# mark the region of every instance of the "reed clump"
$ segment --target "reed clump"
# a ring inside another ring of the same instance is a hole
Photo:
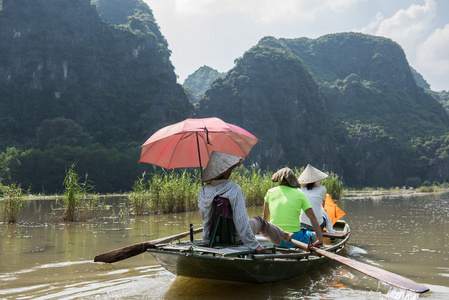
[[[147,200],[149,198],[148,183],[145,179],[146,174],[144,171],[141,178],[139,178],[134,182],[133,189],[129,196],[129,201],[131,205],[134,214],[138,215],[142,215],[147,212],[149,208],[149,204]]]
[[[248,169],[243,166],[236,168],[232,175],[231,180],[237,183],[242,189],[245,196],[246,205],[263,205],[264,198],[268,190],[276,185],[271,180],[273,173],[269,171],[265,172],[262,172],[258,165],[254,164]]]
[[[145,174],[134,183],[133,191],[129,197],[131,206],[136,215],[140,215],[151,212],[158,213],[193,211],[198,209],[197,198],[201,186],[198,171],[190,171],[186,169],[180,170],[165,170],[155,171],[145,180]]]
[[[330,172],[327,178],[320,183],[326,188],[328,194],[334,199],[339,199],[342,197],[343,193],[343,184],[338,175],[332,172]]]
[[[146,180],[145,173],[135,181],[132,191],[129,196],[129,202],[133,214],[140,215],[147,213],[160,213],[175,212],[194,211],[198,210],[197,198],[202,185],[200,172],[196,169],[167,170],[163,169],[158,171],[155,169]],[[239,184],[243,191],[245,196],[247,205],[262,205],[264,197],[267,191],[275,185],[271,181],[272,172],[263,173],[256,164],[249,169],[242,167],[236,168],[231,177],[230,180]]]
[[[0,184],[0,195],[3,200],[2,206],[4,215],[8,223],[16,223],[20,215],[20,214],[26,203],[26,195],[22,188],[15,183],[13,183],[8,185],[4,185]]]
[[[167,170],[163,169],[158,171],[154,167],[154,172],[150,174],[148,179],[145,178],[145,173],[135,181],[132,192],[129,197],[129,202],[133,214],[140,215],[147,213],[159,213],[193,211],[198,210],[197,197],[202,186],[198,169]],[[272,188],[277,184],[270,180],[274,172],[268,171],[262,171],[256,163],[249,168],[242,166],[235,169],[230,179],[241,187],[245,196],[246,205],[251,206],[263,205],[265,196],[268,190]],[[331,196],[336,199],[340,198],[343,192],[342,183],[338,176],[331,172],[329,176],[323,183]],[[298,177],[302,169],[295,168],[293,170]]]
[[[427,186],[422,186],[418,188],[418,192],[427,193],[440,192],[446,189],[442,187],[437,185],[429,185]]]
[[[97,194],[88,194],[89,191],[93,190],[93,187],[88,180],[88,174],[85,175],[84,179],[74,171],[76,165],[75,163],[66,171],[66,175],[63,182],[64,190],[64,195],[62,198],[64,205],[62,219],[65,221],[69,221],[84,220],[95,216],[98,212],[101,205],[99,198]]]

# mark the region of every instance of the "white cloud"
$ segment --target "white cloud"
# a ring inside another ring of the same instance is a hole
[[[420,6],[415,4],[410,6],[406,9],[401,9],[394,14],[391,18],[385,18],[378,12],[376,16],[368,25],[357,31],[390,38],[399,43],[403,48],[413,52],[412,49],[417,46],[417,43],[421,42],[428,36],[432,24],[432,20],[435,18],[437,6],[434,0],[426,0],[424,5]]]
[[[448,89],[449,80],[443,81],[447,66],[447,31],[449,0],[325,0],[316,1],[304,0],[145,0],[152,10],[163,34],[167,39],[172,54],[171,58],[181,81],[201,66],[205,64],[224,72],[231,68],[235,59],[240,56],[264,36],[270,35],[275,37],[294,38],[304,37],[315,38],[329,33],[355,31],[387,37],[399,43],[405,51],[409,63],[422,74],[432,87]]]
[[[215,0],[175,0],[175,9],[178,14],[184,14],[203,15],[211,13],[211,9],[212,7],[213,9]]]
[[[375,18],[371,20],[369,24],[362,28],[355,31],[387,37],[397,42],[404,50],[407,55],[409,63],[417,69],[431,85],[432,89],[437,90],[447,89],[447,83],[449,80],[449,24],[446,24],[443,29],[434,29],[434,24],[437,12],[437,3],[433,0],[426,0],[423,5],[412,4],[406,9],[399,9],[391,18],[384,18],[380,12],[376,14]]]
[[[386,20],[380,12],[377,12],[376,16],[372,19],[368,25],[359,29],[355,29],[352,31],[355,31],[370,34],[376,34],[376,32],[382,21]]]
[[[399,10],[392,18],[384,20],[380,24],[376,34],[382,36],[386,36],[391,38],[399,43],[405,48],[409,48],[413,47],[427,34],[430,29],[432,21],[436,14],[436,3],[432,0],[426,0],[426,1],[424,6],[412,5],[406,10]]]
[[[432,77],[433,81],[438,84],[434,87],[439,90],[445,86],[449,80],[449,25],[447,23],[443,29],[437,29],[428,37],[426,41],[419,46],[417,53],[417,64],[424,74],[428,73],[429,75],[424,77]]]
[[[322,11],[344,11],[344,9],[361,0],[330,0],[320,1],[298,0],[247,0],[243,1],[239,0],[175,0],[175,8],[178,13],[182,14],[205,15],[211,16],[226,13],[239,13],[247,16],[256,22],[263,23],[271,23],[288,20],[296,20],[300,19],[304,21],[308,21],[317,19]]]

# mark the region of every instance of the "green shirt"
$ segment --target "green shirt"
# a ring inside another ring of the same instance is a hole
[[[311,206],[307,198],[303,192],[295,188],[283,185],[280,185],[269,190],[265,197],[265,202],[267,202],[269,206],[270,216],[270,222],[288,232],[298,232],[301,228],[299,217],[302,209],[304,211],[312,207]]]

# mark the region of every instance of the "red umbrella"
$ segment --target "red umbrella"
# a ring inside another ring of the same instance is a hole
[[[142,146],[141,156],[139,162],[144,162],[154,164],[169,169],[175,168],[198,167],[205,167],[208,163],[210,154],[214,151],[218,151],[246,157],[252,148],[259,140],[259,139],[247,131],[235,125],[227,123],[218,118],[205,118],[201,119],[187,119],[181,122],[162,128],[152,135]]]

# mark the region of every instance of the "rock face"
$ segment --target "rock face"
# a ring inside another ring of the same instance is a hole
[[[327,133],[327,127],[325,108],[323,99],[320,95],[318,86],[299,58],[291,53],[273,47],[258,45],[246,52],[233,69],[229,71],[226,79],[217,79],[199,104],[199,113],[203,116],[218,116],[229,122],[238,124],[263,140],[254,147],[248,160],[252,162],[258,162],[264,168],[268,167],[272,170],[285,165],[300,166],[312,161],[321,167],[326,160],[326,153],[331,153],[331,142]]]
[[[224,78],[226,75],[226,73],[221,73],[216,70],[211,68],[207,66],[202,66],[192,74],[187,77],[184,82],[183,85],[187,90],[190,99],[193,103],[197,103],[198,101],[205,93],[210,87],[215,79],[220,78]]]
[[[402,48],[389,39],[354,33],[340,33],[321,37],[317,39],[277,39],[270,37],[263,38],[258,45],[246,52],[224,79],[215,82],[200,103],[199,108],[201,115],[213,114],[241,125],[261,138],[262,142],[254,148],[250,156],[264,167],[275,169],[289,163],[293,166],[304,166],[308,163],[335,171],[344,179],[346,184],[356,186],[385,186],[402,185],[405,179],[410,177],[433,178],[433,158],[440,147],[445,145],[442,138],[432,143],[440,145],[432,149],[421,146],[435,137],[445,136],[449,128],[449,117],[441,104],[417,85]],[[439,174],[448,174],[448,170],[440,165],[437,169]]]
[[[61,117],[71,120],[82,128],[94,141],[107,146],[141,141],[163,125],[171,123],[190,115],[193,109],[181,86],[177,84],[174,69],[169,59],[170,53],[148,6],[139,0],[94,1],[98,8],[104,8],[106,19],[102,19],[94,6],[87,0],[4,0],[0,16],[0,111],[0,131],[12,133],[5,137],[0,146],[3,150],[7,146],[19,145],[25,148],[37,144],[36,130],[46,122]],[[115,19],[108,15],[107,10],[113,4],[116,10]],[[113,24],[112,20],[127,20],[124,24]],[[119,9],[128,4],[128,10]]]
[[[150,8],[141,0],[2,0],[0,9],[0,153],[10,146],[30,151],[21,156],[21,169],[11,171],[11,179],[56,191],[60,181],[54,174],[64,174],[64,167],[72,165],[75,153],[84,168],[80,173],[89,172],[96,183],[103,179],[104,191],[111,192],[125,181],[140,175],[129,161],[136,162],[140,145],[156,130],[189,117],[218,117],[247,129],[261,139],[251,153],[245,164],[258,163],[260,167],[273,171],[284,166],[299,167],[311,164],[318,168],[338,173],[348,186],[386,186],[403,185],[407,178],[440,181],[449,180],[449,117],[441,104],[416,84],[426,87],[424,79],[411,71],[401,47],[389,39],[355,33],[332,34],[315,39],[280,39],[266,37],[236,60],[235,67],[212,83],[213,71],[206,68],[197,74],[192,85],[204,91],[204,87],[210,85],[195,109],[176,79],[167,42],[161,33]],[[110,176],[118,174],[122,175],[106,181],[103,171]],[[124,190],[130,188],[131,182],[118,188]],[[447,102],[447,93],[438,95]]]

